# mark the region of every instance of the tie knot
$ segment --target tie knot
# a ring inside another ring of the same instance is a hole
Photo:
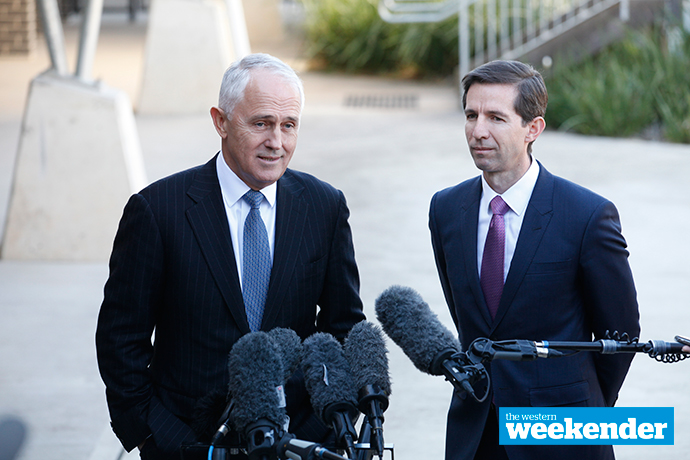
[[[498,195],[491,200],[490,204],[493,214],[504,215],[510,208],[501,197],[502,196],[498,196]]]
[[[252,190],[251,189],[243,195],[243,199],[251,206],[252,209],[260,208],[259,207],[264,197],[262,193],[258,191]]]

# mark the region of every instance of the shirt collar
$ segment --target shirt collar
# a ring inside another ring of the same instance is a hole
[[[514,212],[518,215],[522,215],[526,210],[534,188],[539,175],[539,163],[533,158],[531,164],[527,171],[517,182],[501,195],[502,198],[510,208]],[[498,194],[491,188],[482,174],[481,176],[482,186],[482,203],[489,203]]]
[[[250,188],[230,168],[225,161],[221,151],[217,156],[216,165],[217,169],[217,173],[224,198],[228,207],[235,205]],[[277,193],[277,182],[274,183],[260,190],[272,208],[275,204]]]

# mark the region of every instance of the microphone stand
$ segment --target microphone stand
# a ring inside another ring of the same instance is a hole
[[[385,451],[391,451],[391,460],[394,460],[394,445],[389,443],[383,443],[381,446],[376,438],[377,429],[370,424],[368,418],[365,417],[360,428],[359,441],[355,446],[355,460],[371,460],[376,456],[381,460]],[[383,441],[381,436],[380,440]]]
[[[644,353],[660,362],[668,363],[679,362],[689,357],[690,355],[681,351],[683,343],[671,343],[657,340],[641,343],[637,338],[631,339],[626,333],[621,336],[615,331],[612,336],[607,332],[605,339],[589,342],[567,341],[539,341],[517,340],[493,341],[486,338],[478,338],[471,343],[467,352],[449,352],[438,358],[441,371],[446,378],[458,391],[467,393],[478,402],[483,402],[487,397],[490,384],[490,378],[483,364],[495,360],[530,361],[542,358],[554,358],[568,356],[581,351],[596,352],[603,354],[630,353]],[[486,390],[480,398],[475,393],[475,384],[486,379]]]

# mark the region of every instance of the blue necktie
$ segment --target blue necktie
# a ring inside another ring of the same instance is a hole
[[[260,330],[264,307],[268,289],[272,262],[271,262],[267,231],[264,223],[261,217],[259,207],[264,197],[260,191],[249,190],[242,198],[252,207],[245,221],[244,228],[242,280],[243,284],[242,291],[247,317],[251,332]]]

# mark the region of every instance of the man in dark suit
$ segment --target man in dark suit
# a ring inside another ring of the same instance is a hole
[[[607,331],[639,335],[639,316],[633,280],[617,211],[612,203],[584,188],[549,173],[531,154],[532,145],[545,128],[544,115],[548,98],[542,76],[526,64],[510,61],[493,61],[474,70],[463,78],[463,105],[466,116],[465,130],[470,152],[482,175],[439,192],[431,199],[429,223],[437,267],[447,303],[465,349],[479,336],[497,341],[511,339],[581,341],[603,338]],[[446,453],[447,460],[493,459],[613,459],[612,446],[502,446],[498,444],[498,407],[559,406],[613,406],[632,359],[632,355],[601,355],[581,353],[566,357],[525,362],[495,360],[488,365],[492,389],[483,404],[455,391],[448,414]]]
[[[281,327],[293,329],[303,339],[320,330],[342,339],[354,324],[364,319],[346,201],[340,191],[310,175],[287,169],[296,145],[303,101],[303,84],[291,68],[274,57],[256,53],[232,65],[223,76],[218,107],[210,109],[214,125],[221,138],[221,152],[205,164],[163,179],[132,196],[126,206],[114,243],[96,337],[99,368],[104,381],[113,429],[127,451],[139,446],[142,459],[179,458],[179,445],[196,440],[190,425],[198,399],[216,390],[227,390],[228,376],[227,358],[232,345],[247,332]],[[300,438],[318,442],[328,436],[328,429],[315,418],[301,375],[295,374],[286,386],[290,431]],[[268,260],[266,264],[243,250],[256,245]],[[245,226],[253,212],[253,230]],[[259,197],[252,205],[245,195]]]

